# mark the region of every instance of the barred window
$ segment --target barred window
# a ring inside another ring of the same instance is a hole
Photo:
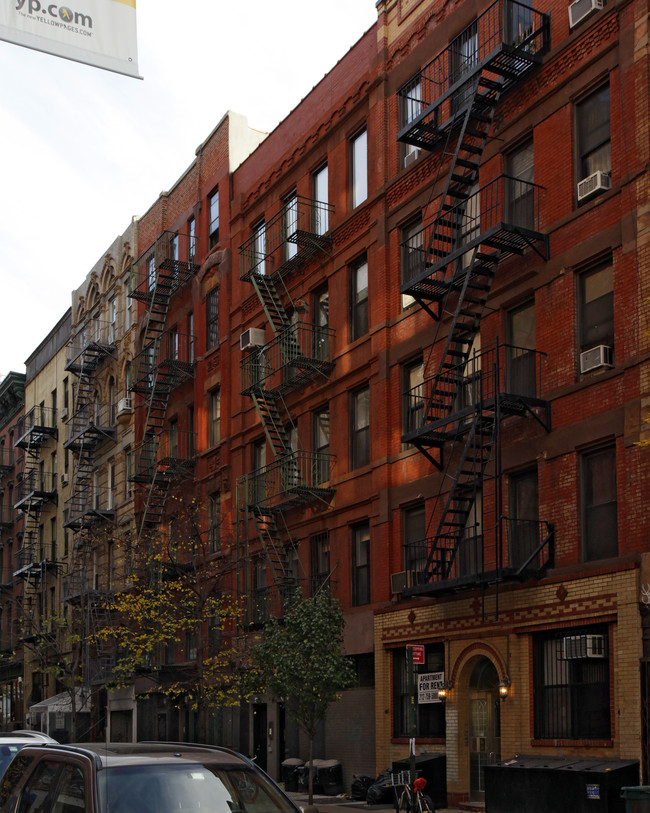
[[[218,344],[219,338],[219,290],[217,286],[207,294],[206,301],[206,325],[207,349],[214,347]]]

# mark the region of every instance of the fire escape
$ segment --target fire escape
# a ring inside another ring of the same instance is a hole
[[[541,355],[533,350],[499,343],[480,349],[480,325],[500,261],[532,251],[548,259],[548,238],[538,228],[540,189],[535,184],[502,175],[480,185],[478,173],[501,95],[524,80],[540,62],[549,45],[549,17],[513,0],[497,0],[398,92],[400,112],[399,141],[436,154],[439,171],[420,231],[402,245],[404,261],[401,293],[413,296],[438,324],[439,340],[423,366],[423,381],[405,394],[407,425],[403,436],[444,473],[432,520],[434,533],[405,552],[411,567],[399,592],[405,595],[433,595],[468,587],[485,586],[509,579],[521,579],[539,573],[553,561],[553,529],[548,523],[504,517],[501,470],[501,423],[514,416],[532,416],[548,431],[550,427],[550,405],[539,397]],[[496,521],[487,528],[482,505],[490,504]],[[442,319],[449,320],[449,327],[441,330]]]
[[[115,325],[93,317],[81,327],[67,346],[65,369],[76,376],[72,414],[67,422],[64,448],[72,452],[74,461],[71,494],[65,504],[63,525],[74,533],[73,559],[69,572],[62,580],[62,600],[81,607],[84,626],[84,640],[83,667],[85,683],[93,683],[98,664],[109,657],[89,647],[91,638],[103,624],[106,596],[97,593],[95,581],[96,554],[91,531],[102,523],[115,523],[115,513],[113,484],[106,481],[107,473],[102,474],[103,480],[96,468],[97,453],[105,443],[115,443],[117,439],[115,405],[112,401],[99,402],[96,392],[96,375],[104,363],[117,355]]]
[[[326,326],[301,320],[299,313],[307,308],[300,302],[293,302],[285,284],[285,277],[318,257],[327,256],[332,241],[328,231],[331,208],[328,204],[294,195],[270,221],[240,247],[240,279],[250,283],[259,299],[270,327],[270,336],[267,342],[265,329],[249,328],[240,336],[240,345],[245,354],[241,362],[242,394],[252,398],[273,457],[272,461],[239,478],[237,485],[237,503],[241,521],[239,525],[246,551],[243,557],[248,567],[249,526],[259,538],[272,583],[270,587],[264,582],[256,585],[249,610],[251,621],[261,623],[271,615],[281,615],[284,598],[299,583],[297,550],[285,520],[285,511],[313,504],[329,504],[334,494],[331,482],[333,459],[331,455],[302,449],[284,395],[301,390],[313,380],[328,378],[334,366],[332,359],[333,331]]]
[[[173,328],[164,330],[171,299],[197,272],[195,236],[164,232],[134,263],[137,284],[130,296],[146,305],[145,325],[140,351],[134,361],[134,375],[131,390],[142,395],[144,411],[143,438],[136,450],[131,480],[144,486],[144,494],[138,529],[138,539],[157,529],[163,515],[165,503],[171,483],[192,474],[195,456],[194,435],[187,432],[181,432],[174,426],[165,427],[165,416],[170,395],[173,390],[194,375],[194,336],[180,334]]]
[[[45,505],[57,500],[56,472],[47,469],[44,454],[51,441],[57,439],[56,410],[42,404],[34,407],[18,420],[14,435],[14,446],[22,450],[24,455],[24,471],[14,490],[14,509],[22,511],[24,518],[24,524],[22,545],[15,555],[13,577],[24,581],[24,587],[20,611],[22,632],[23,641],[31,641],[40,630],[41,619],[36,607],[43,606],[43,598],[47,589],[46,578],[48,573],[57,569],[55,552],[46,550],[41,521],[41,514]]]

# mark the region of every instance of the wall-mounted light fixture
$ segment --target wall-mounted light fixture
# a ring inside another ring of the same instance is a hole
[[[452,687],[451,681],[444,681],[442,685],[438,690],[438,697],[441,701],[445,702],[449,698]]]
[[[510,690],[511,682],[508,676],[506,674],[499,684],[498,689],[500,698],[503,702],[508,698]]]

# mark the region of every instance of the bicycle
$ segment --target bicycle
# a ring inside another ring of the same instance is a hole
[[[400,813],[403,809],[407,813],[435,813],[435,808],[433,800],[423,792],[427,782],[425,778],[419,777],[414,780],[412,788],[409,781],[410,776],[408,771],[401,771],[392,775],[392,782],[394,790],[396,803],[396,813]],[[398,795],[398,787],[403,788]]]

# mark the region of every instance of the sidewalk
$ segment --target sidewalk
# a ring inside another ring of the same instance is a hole
[[[369,805],[364,802],[352,800],[343,796],[327,796],[314,794],[313,799],[313,805],[321,811],[328,813],[351,813],[355,810],[365,810],[371,813],[395,813],[395,809],[394,805]],[[304,807],[308,805],[308,794],[300,792],[287,792],[287,794],[298,807]],[[462,813],[456,808],[437,808],[435,813]]]

